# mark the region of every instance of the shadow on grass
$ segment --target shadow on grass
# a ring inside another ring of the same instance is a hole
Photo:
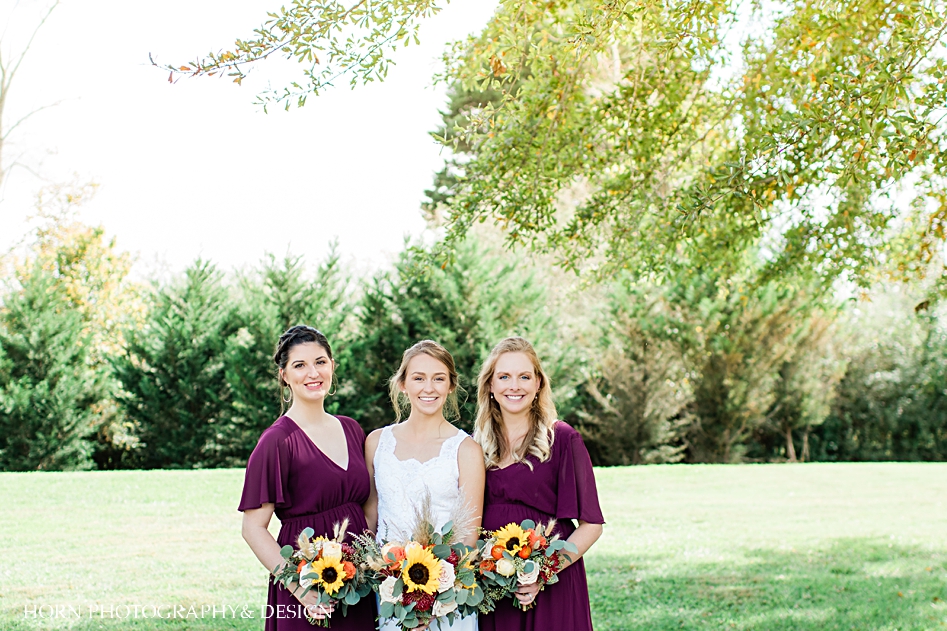
[[[589,577],[595,630],[650,631],[689,629],[727,629],[773,631],[928,631],[947,628],[947,552],[893,545],[878,540],[848,539],[837,541],[828,548],[796,551],[753,550],[721,562],[677,562],[660,571],[665,559],[642,560],[629,557],[598,558],[589,566]]]

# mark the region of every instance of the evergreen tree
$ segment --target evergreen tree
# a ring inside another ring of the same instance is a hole
[[[826,421],[814,430],[811,441],[814,458],[819,460],[844,461],[924,460],[929,461],[947,461],[947,340],[942,311],[929,313],[922,309],[916,314],[905,297],[877,292],[873,303],[861,308],[862,314],[845,322],[848,329],[847,368],[837,388],[837,393]]]
[[[182,281],[157,289],[143,328],[128,331],[125,351],[114,359],[114,371],[124,390],[119,399],[135,426],[140,443],[134,452],[133,463],[142,468],[184,468],[216,465],[219,461],[216,444],[221,425],[229,419],[232,394],[225,378],[224,351],[227,337],[234,332],[233,309],[221,275],[212,264],[198,259],[186,271]]]
[[[277,370],[272,358],[279,336],[292,325],[303,324],[314,326],[325,333],[336,354],[338,345],[344,344],[344,324],[350,312],[347,291],[349,280],[341,266],[337,250],[334,244],[312,276],[307,274],[302,256],[286,256],[281,261],[270,255],[264,260],[260,268],[241,278],[240,289],[241,301],[237,316],[239,330],[227,340],[225,356],[226,378],[232,393],[233,415],[226,427],[220,432],[221,456],[227,462],[242,467],[261,434],[280,414],[280,394],[277,382]],[[330,399],[326,411],[335,412],[338,406]]]
[[[342,368],[340,374],[339,409],[359,420],[368,431],[391,422],[392,414],[388,392],[388,379],[398,369],[403,351],[422,339],[433,339],[447,348],[454,358],[464,392],[460,392],[461,416],[459,423],[466,430],[471,430],[476,408],[476,380],[482,359],[502,337],[517,334],[529,337],[542,355],[554,386],[565,372],[569,354],[561,349],[572,346],[570,338],[559,339],[566,329],[562,321],[557,322],[545,288],[535,267],[520,257],[498,255],[486,245],[472,241],[461,248],[453,264],[441,268],[427,269],[428,253],[411,248],[402,254],[392,271],[381,272],[370,280],[358,305],[357,335],[340,353]]]
[[[600,335],[590,353],[594,357],[590,373],[580,388],[585,400],[575,416],[594,461],[599,464],[624,465],[676,462],[684,458],[683,432],[693,421],[687,409],[693,399],[686,378],[686,369],[680,347],[652,329],[664,323],[667,313],[657,288],[627,288],[624,283],[616,283],[607,299],[607,306],[596,320]]]
[[[0,309],[0,470],[57,470],[89,467],[88,444],[82,439],[92,432],[105,391],[103,374],[92,369],[88,363],[91,337],[84,329],[83,319],[55,289],[58,282],[37,263],[28,268],[21,268],[17,275],[18,287],[7,293]]]

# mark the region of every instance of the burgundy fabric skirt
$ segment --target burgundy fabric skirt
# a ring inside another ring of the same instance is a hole
[[[331,536],[335,524],[341,522],[345,517],[349,518],[348,530],[356,533],[361,532],[367,528],[362,507],[354,503],[348,503],[322,513],[298,516],[283,520],[277,541],[280,546],[294,545],[300,532],[307,527],[313,528],[315,535]],[[262,613],[265,618],[265,631],[312,631],[319,628],[309,623],[305,616],[304,608],[292,594],[280,585],[271,582],[268,591],[267,604]],[[346,617],[338,608],[331,618],[330,628],[339,631],[373,631],[376,627],[376,605],[374,596],[370,594],[356,605],[348,608]]]
[[[588,586],[583,559],[580,559],[558,574],[559,582],[546,586],[537,596],[534,606],[524,613],[516,604],[514,599],[504,599],[497,603],[494,613],[479,616],[479,631],[548,631],[553,630],[592,631]],[[538,523],[548,522],[549,517],[522,505],[510,504],[492,504],[485,507],[483,525],[487,530],[495,530],[509,523],[519,524],[526,519],[531,519]],[[566,540],[576,528],[570,520],[558,520],[554,533]]]

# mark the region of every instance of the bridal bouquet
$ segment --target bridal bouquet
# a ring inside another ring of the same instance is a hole
[[[567,552],[577,553],[576,545],[561,539],[558,535],[550,536],[555,526],[555,521],[551,520],[544,528],[540,528],[531,520],[525,520],[520,524],[511,523],[495,531],[484,531],[487,537],[478,542],[482,559],[479,565],[479,574],[486,593],[486,602],[492,604],[505,597],[513,597],[519,586],[531,585],[538,582],[542,588],[558,581],[557,572],[561,565],[561,556],[567,556]],[[530,606],[523,607],[523,611],[528,610]]]
[[[318,596],[320,605],[331,605],[340,607],[344,616],[347,612],[347,607],[355,604],[372,592],[372,584],[369,574],[360,562],[361,554],[357,547],[343,542],[349,520],[345,520],[340,524],[335,524],[333,538],[320,537],[312,538],[314,531],[310,528],[304,529],[297,538],[296,547],[288,545],[282,547],[281,554],[287,563],[274,570],[274,583],[279,583],[289,590],[292,583],[298,584],[297,589],[302,589],[300,597],[313,590]],[[310,624],[329,627],[329,618],[320,619],[312,618],[307,610],[306,614]]]
[[[483,589],[478,585],[474,568],[477,550],[462,543],[462,537],[451,521],[439,530],[435,529],[430,513],[430,503],[425,501],[417,511],[418,521],[406,541],[386,541],[380,544],[369,534],[356,538],[364,552],[364,563],[375,573],[374,580],[379,596],[379,619],[395,619],[403,631],[409,631],[440,617],[452,625],[454,620],[469,615],[476,615],[484,599]]]

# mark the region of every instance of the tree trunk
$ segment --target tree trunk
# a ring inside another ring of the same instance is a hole
[[[808,436],[809,434],[809,429],[810,428],[806,427],[803,436],[803,443],[801,457],[801,462],[807,462],[810,457]]]
[[[792,437],[792,432],[791,427],[787,426],[785,431],[786,439],[786,448],[788,460],[790,462],[797,462],[797,459]]]

